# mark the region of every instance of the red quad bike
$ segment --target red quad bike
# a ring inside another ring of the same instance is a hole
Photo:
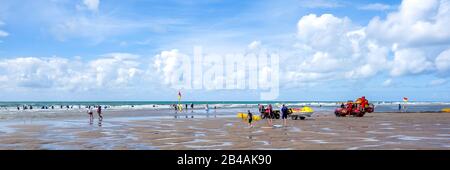
[[[335,115],[338,117],[352,116],[357,117],[362,117],[366,114],[364,113],[370,113],[374,112],[374,105],[372,104],[368,104],[364,109],[358,104],[353,104],[353,106],[352,107],[348,107],[348,104],[346,107],[342,108],[342,107],[335,109]]]

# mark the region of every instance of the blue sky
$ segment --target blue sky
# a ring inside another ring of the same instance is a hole
[[[164,52],[175,50],[173,58],[179,55],[192,55],[194,46],[202,46],[206,54],[251,53],[262,49],[280,54],[280,94],[276,100],[345,100],[364,95],[374,100],[400,100],[405,96],[418,101],[450,101],[449,79],[450,65],[450,2],[446,0],[423,1],[419,0],[372,1],[318,0],[314,1],[300,0],[273,1],[269,0],[246,0],[242,1],[216,0],[193,1],[179,0],[158,1],[154,0],[130,0],[124,1],[93,0],[0,0],[0,101],[17,100],[176,100],[177,89],[172,88],[163,80],[174,71],[163,65],[155,66],[155,60],[160,59],[167,64]],[[185,100],[259,100],[260,90],[183,90]]]

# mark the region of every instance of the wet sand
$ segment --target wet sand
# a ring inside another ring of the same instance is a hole
[[[90,150],[151,150],[155,149],[170,150],[178,149],[201,150],[229,149],[234,150],[248,149],[255,150],[269,149],[274,150],[283,150],[336,149],[340,150],[393,149],[450,149],[450,113],[373,113],[361,118],[347,117],[337,118],[329,114],[317,115],[310,119],[304,120],[289,120],[287,127],[274,128],[268,127],[265,121],[260,121],[252,128],[247,127],[246,123],[237,118],[212,117],[208,118],[190,118],[180,117],[176,119],[172,117],[163,118],[145,117],[134,118],[120,117],[107,118],[101,122],[96,119],[91,125],[87,119],[75,118],[65,120],[61,118],[46,120],[17,120],[0,122],[0,149],[8,149],[19,150],[26,149],[39,150],[44,149],[57,150],[61,149]],[[276,120],[274,124],[281,124],[281,120]]]

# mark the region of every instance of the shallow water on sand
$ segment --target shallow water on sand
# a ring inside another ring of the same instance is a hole
[[[360,149],[450,149],[450,114],[436,113],[410,113],[406,114],[384,113],[376,113],[360,118],[347,117],[339,118],[328,116],[318,117],[306,121],[298,120],[289,120],[287,126],[276,128],[267,127],[267,121],[257,121],[254,128],[249,128],[247,123],[237,118],[217,117],[176,118],[170,117],[155,118],[142,116],[138,117],[123,117],[119,116],[106,119],[100,122],[96,119],[91,125],[86,119],[71,118],[67,120],[57,119],[25,121],[8,121],[0,122],[0,149],[48,149],[52,150],[69,149],[93,149],[110,150],[123,149],[142,150],[165,149],[269,149],[277,150],[302,149],[347,149],[351,150]],[[281,120],[275,120],[275,124],[282,124]]]

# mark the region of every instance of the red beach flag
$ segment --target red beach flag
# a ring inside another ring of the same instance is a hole
[[[180,91],[179,90],[178,97],[179,101],[180,100],[182,95]]]
[[[403,97],[403,101],[406,102],[408,102],[408,98],[407,97]]]

